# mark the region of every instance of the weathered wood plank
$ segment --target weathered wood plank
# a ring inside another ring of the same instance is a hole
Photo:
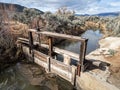
[[[42,32],[38,32],[34,29],[30,29],[27,31],[33,32],[37,32],[35,33],[41,34],[52,37],[57,38],[70,39],[82,41],[85,41],[85,38],[83,38],[76,36],[63,34],[57,33],[53,32],[55,33],[51,32],[44,31]]]
[[[87,43],[88,40],[83,41],[85,42],[81,42],[80,57],[81,70],[83,73],[84,69],[84,62],[86,51],[87,45],[86,47]]]
[[[33,29],[28,29],[28,31],[33,32],[37,32],[37,30]]]
[[[56,53],[63,55],[65,54],[69,56],[71,57],[69,58],[76,59],[74,60],[79,61],[79,54],[75,53],[62,49],[55,47],[53,47],[53,51]],[[21,39],[19,40],[18,38],[17,42],[22,43],[30,44],[27,42],[30,40],[26,39]],[[42,47],[49,49],[49,45],[45,44],[41,44],[41,48]],[[38,42],[33,42],[36,43],[40,43]]]
[[[55,66],[67,71],[71,72],[71,66],[69,65],[67,65],[62,62],[51,58],[51,64],[55,65]]]
[[[79,54],[71,52],[71,51],[66,50],[55,47],[53,47],[53,51],[58,54],[64,55],[65,54],[69,56],[71,57],[69,58],[76,59],[74,60],[79,61]],[[41,44],[41,47],[48,48],[50,47],[46,44]]]
[[[80,50],[79,61],[77,67],[77,75],[80,76],[80,73],[84,71],[84,62],[85,58],[86,50],[87,47],[86,47],[88,39],[87,38],[84,42],[82,41],[80,46]]]
[[[45,32],[38,32],[36,33],[41,34],[52,37],[57,38],[69,39],[72,40],[70,39],[74,40],[85,41],[85,39],[77,36],[69,35],[56,33],[44,31]]]
[[[25,38],[18,38],[18,40],[29,42],[29,40]]]
[[[44,60],[42,61],[47,62],[47,57],[49,57],[49,56],[40,52],[36,50],[32,50],[34,51],[34,56],[40,59],[40,60]]]

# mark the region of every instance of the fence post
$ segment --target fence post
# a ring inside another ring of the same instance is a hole
[[[49,37],[49,56],[52,57],[53,51],[53,38],[51,37]]]
[[[47,57],[47,71],[50,72],[51,72],[51,62],[50,57]]]
[[[75,88],[76,85],[76,68],[77,70],[76,66],[73,66],[72,64],[72,75],[71,82]]]
[[[85,40],[81,42],[80,50],[80,54],[79,59],[77,70],[77,75],[80,76],[80,73],[84,71],[84,63],[86,51],[88,38],[87,40],[86,38]]]
[[[29,51],[30,55],[32,52],[31,51],[33,48],[33,41],[32,32],[29,31],[28,33],[29,39]]]
[[[40,35],[41,34],[37,33],[38,34],[38,38],[39,46],[41,46],[41,40],[40,42],[41,38],[40,40]],[[37,31],[38,32],[40,32],[40,28],[38,26]]]
[[[32,61],[34,61],[34,57],[33,46],[33,41],[32,32],[29,31],[28,33],[29,39],[29,53],[31,54],[30,61],[34,62]]]

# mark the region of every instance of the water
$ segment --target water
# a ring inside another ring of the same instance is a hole
[[[88,54],[92,51],[98,48],[99,46],[98,42],[101,37],[102,37],[102,33],[98,30],[94,31],[92,30],[87,30],[86,32],[81,35],[81,37],[86,38],[88,39],[87,50],[86,49],[86,54]],[[69,42],[64,42],[59,45],[60,48],[74,52],[79,54],[80,52],[80,42],[76,41],[78,42],[71,41],[73,42],[67,41]]]
[[[87,30],[86,32],[79,36],[81,37],[89,39],[88,40],[86,54],[88,54],[92,51],[93,51],[99,47],[98,41],[99,41],[100,38],[101,40],[102,34],[99,30],[94,31],[92,30]],[[72,52],[77,53],[79,54],[80,52],[80,45],[81,43],[77,41],[76,42],[74,41],[69,40],[71,41],[66,40],[68,41],[62,42],[62,43],[58,45],[58,47]],[[63,62],[64,57],[62,55],[58,54],[57,57],[58,60]],[[77,65],[77,61],[73,59],[71,59],[71,64],[73,65]]]

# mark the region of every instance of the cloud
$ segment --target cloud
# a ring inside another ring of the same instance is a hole
[[[116,7],[120,6],[120,1],[116,2],[111,2],[110,5],[114,7]]]
[[[108,0],[110,1],[106,0],[1,0],[1,2],[6,2],[11,3],[9,2],[19,4],[27,7],[41,9],[39,10],[45,11],[49,11],[54,12],[59,8],[65,6],[69,8],[67,9],[75,10],[77,14],[78,13],[83,14],[87,13],[88,14],[92,14],[104,12],[109,12],[116,11],[120,9],[120,1],[116,0]]]

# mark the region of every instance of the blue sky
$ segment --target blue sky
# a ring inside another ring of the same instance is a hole
[[[108,12],[120,11],[120,0],[0,0],[0,2],[13,3],[22,5],[27,7],[41,9],[39,10],[45,11],[49,11],[54,12],[59,8],[64,6],[71,10],[73,10],[78,14],[95,14],[99,13]]]

